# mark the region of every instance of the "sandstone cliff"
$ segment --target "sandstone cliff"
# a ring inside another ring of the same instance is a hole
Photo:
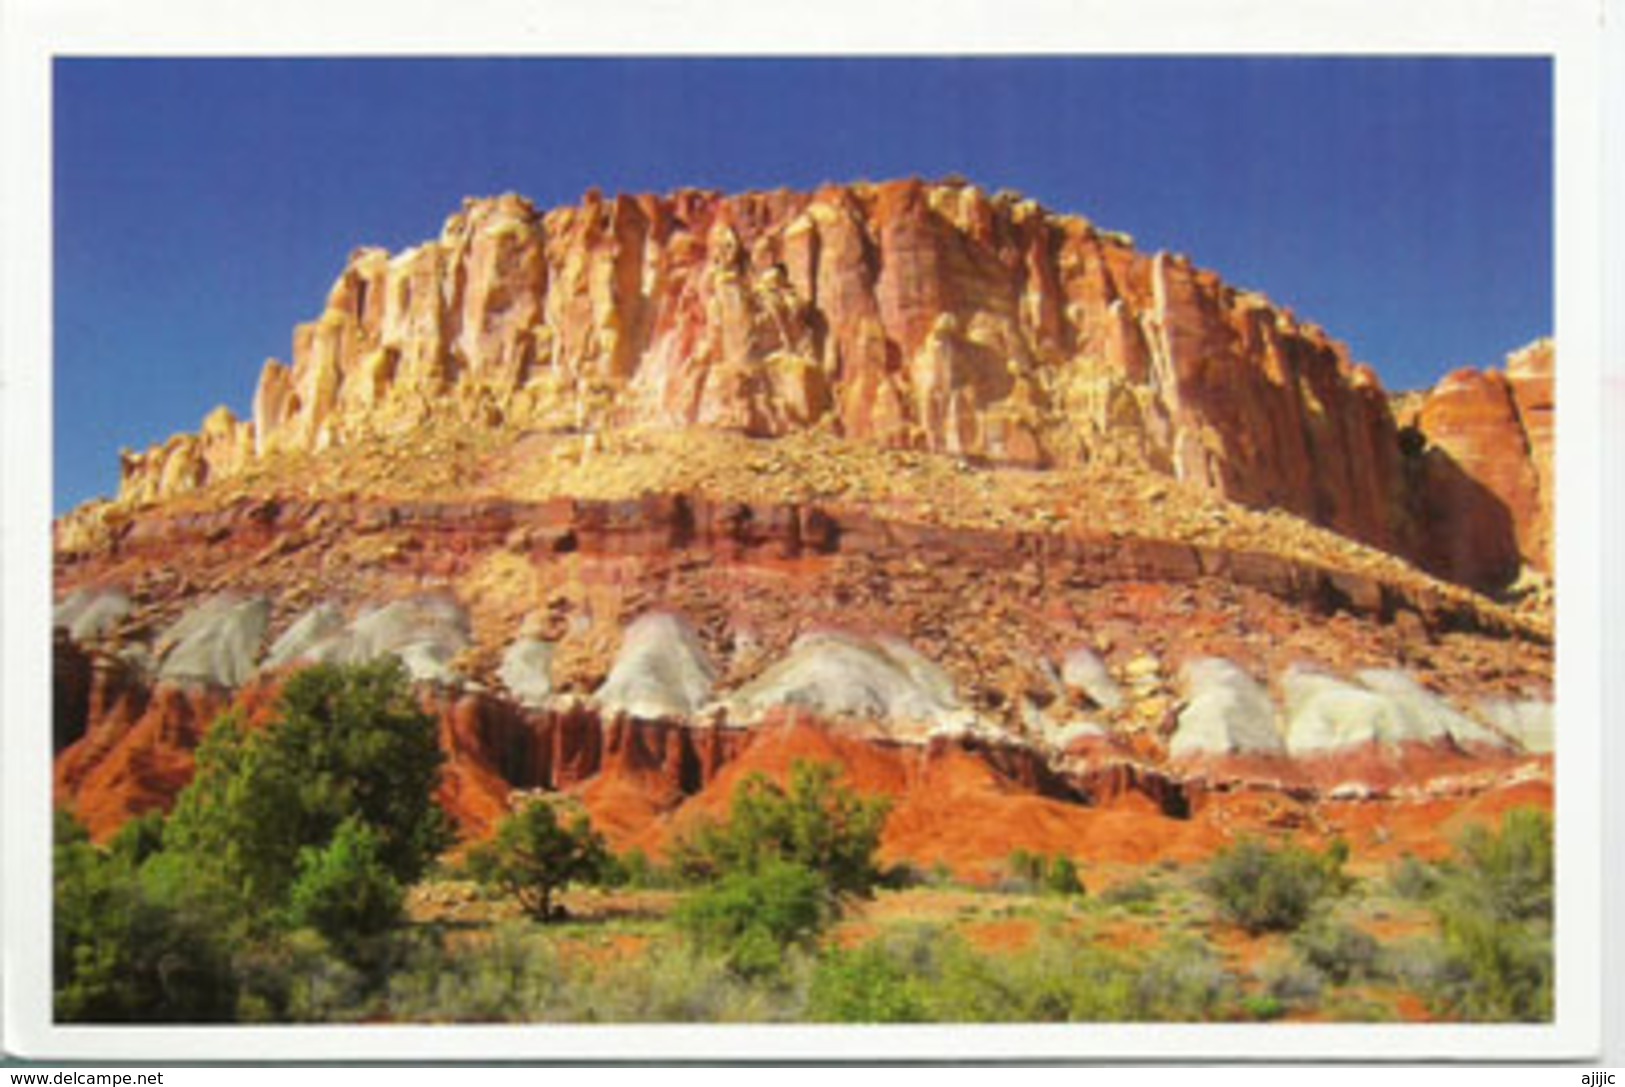
[[[365,248],[352,256],[319,318],[295,331],[292,366],[267,362],[255,394],[252,424],[217,411],[198,436],[182,436],[124,463],[121,499],[143,501],[186,492],[278,450],[319,450],[366,433],[400,432],[448,412],[474,425],[598,430],[633,425],[723,428],[761,437],[818,427],[864,441],[1031,466],[1132,460],[1238,502],[1283,508],[1380,547],[1404,551],[1409,541],[1397,431],[1381,385],[1336,342],[1255,294],[1235,290],[1176,255],[1138,253],[1127,239],[1006,194],[991,197],[971,185],[900,182],[726,197],[707,191],[606,199],[590,193],[580,206],[541,213],[516,195],[468,202],[436,239],[397,255]]]

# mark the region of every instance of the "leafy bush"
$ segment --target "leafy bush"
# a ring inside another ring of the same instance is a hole
[[[705,881],[736,872],[755,872],[774,862],[788,862],[818,875],[835,895],[868,895],[881,876],[874,859],[890,802],[882,798],[862,798],[838,783],[839,769],[834,764],[797,761],[792,767],[788,790],[757,774],[746,779],[734,795],[727,824],[703,823],[686,834],[674,848],[674,865],[692,881]]]
[[[699,953],[721,955],[735,972],[748,977],[762,977],[776,972],[785,948],[796,944],[809,945],[833,914],[828,889],[819,875],[802,865],[779,859],[769,859],[755,869],[731,872],[710,888],[692,894],[680,904],[673,919]]]
[[[1243,1009],[1250,1018],[1262,1022],[1272,1021],[1281,1018],[1289,1009],[1283,1001],[1270,994],[1253,994],[1244,998],[1242,1004]]]
[[[470,850],[467,867],[476,879],[513,895],[530,915],[545,922],[554,919],[553,894],[574,882],[585,882],[600,878],[608,862],[608,851],[602,838],[592,827],[585,813],[577,813],[568,825],[562,824],[552,802],[534,801],[500,821],[494,838]]]
[[[1220,852],[1210,863],[1200,886],[1213,899],[1224,917],[1254,935],[1265,932],[1297,930],[1324,900],[1345,893],[1349,884],[1341,869],[1347,854],[1339,842],[1323,856],[1289,843],[1276,850],[1256,838],[1247,838]]]

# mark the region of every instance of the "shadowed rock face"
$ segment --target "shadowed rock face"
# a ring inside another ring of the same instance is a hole
[[[1401,424],[1411,426],[1426,443],[1422,456],[1417,507],[1422,534],[1417,556],[1425,566],[1466,584],[1494,588],[1513,580],[1521,564],[1549,574],[1552,570],[1554,531],[1553,482],[1555,349],[1547,339],[1509,355],[1504,371],[1458,369],[1400,413]]]

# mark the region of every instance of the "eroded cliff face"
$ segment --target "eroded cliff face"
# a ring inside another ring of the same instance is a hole
[[[543,214],[517,195],[468,202],[436,239],[397,255],[369,248],[354,253],[319,318],[295,331],[292,364],[266,363],[248,422],[217,411],[201,431],[125,460],[120,498],[140,503],[186,492],[282,450],[318,451],[369,434],[399,433],[448,414],[475,426],[586,430],[707,427],[766,437],[817,427],[860,441],[1035,467],[1133,461],[1243,504],[1281,508],[1376,546],[1405,553],[1412,543],[1396,426],[1380,383],[1336,342],[1255,294],[1235,290],[1176,255],[1138,253],[1127,239],[1011,196],[990,197],[974,186],[907,181],[796,192],[599,197]]]
[[[1424,395],[1412,398],[1398,411],[1399,420],[1421,439],[1418,523],[1422,532],[1418,556],[1426,567],[1449,572],[1453,579],[1479,586],[1501,586],[1517,577],[1522,567],[1551,574],[1554,542],[1554,346],[1545,339],[1509,355],[1504,370],[1459,369]]]

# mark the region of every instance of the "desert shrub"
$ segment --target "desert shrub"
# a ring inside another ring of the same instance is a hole
[[[373,979],[337,952],[325,938],[312,928],[255,939],[238,950],[233,961],[240,982],[235,1019],[248,1023],[338,1023],[363,1021],[373,1012]]]
[[[1100,900],[1106,905],[1123,908],[1133,913],[1141,913],[1148,912],[1160,895],[1160,890],[1155,883],[1142,877],[1116,884],[1101,893]]]
[[[1552,916],[1554,883],[1554,849],[1552,820],[1546,813],[1532,809],[1518,809],[1506,813],[1497,832],[1475,824],[1460,839],[1454,860],[1445,873],[1439,893],[1453,903],[1504,920],[1549,920]]]
[[[806,1021],[805,994],[811,969],[811,958],[796,948],[789,949],[772,977],[741,976],[724,956],[696,956],[691,949],[658,942],[634,956],[624,957],[590,970],[580,969],[571,972],[547,1017],[570,1022],[684,1022],[722,1023]]]
[[[360,666],[316,665],[295,675],[284,688],[273,722],[251,732],[234,713],[216,720],[198,751],[195,777],[179,797],[164,834],[164,852],[182,854],[193,873],[211,873],[243,913],[263,917],[285,906],[305,848],[325,849],[347,818],[364,823],[377,834],[377,859],[402,886],[414,882],[450,839],[449,825],[434,799],[443,759],[433,718],[419,709],[400,661],[393,659]]]
[[[1046,928],[1028,948],[991,954],[978,951],[955,932],[934,926],[912,926],[887,934],[865,946],[860,953],[877,961],[846,959],[833,978],[834,993],[821,995],[828,1018],[835,1018],[834,1009],[843,1007],[849,1021],[861,1021],[860,1012],[874,1017],[891,1016],[890,1021],[991,1022],[1049,1022],[1125,1020],[1135,1018],[1132,965],[1119,956],[1087,944],[1059,930]]]
[[[670,869],[651,860],[643,850],[635,848],[623,854],[608,856],[602,875],[602,881],[608,886],[622,886],[640,890],[667,889],[677,885],[677,876]]]
[[[1218,954],[1206,944],[1182,936],[1161,945],[1145,959],[1135,984],[1137,1018],[1155,1021],[1198,1021],[1216,1018],[1226,1002],[1234,996],[1236,979],[1226,971]]]
[[[1074,862],[1069,857],[1058,855],[1052,858],[1045,874],[1044,887],[1048,893],[1066,896],[1082,895],[1086,892]]]
[[[312,928],[350,960],[358,959],[369,941],[393,927],[400,920],[405,892],[382,860],[380,836],[376,830],[352,817],[343,822],[325,848],[307,847],[300,852],[298,874],[290,891],[289,918],[292,925]]]
[[[1242,1009],[1249,1018],[1262,1022],[1274,1021],[1285,1015],[1289,1009],[1283,1001],[1274,995],[1265,993],[1248,995],[1242,999]]]
[[[1084,894],[1085,889],[1072,858],[1059,854],[1048,856],[1043,853],[1017,849],[1008,856],[1005,865],[1007,876],[999,885],[999,889],[1014,893],[1043,893],[1067,896]]]
[[[862,798],[838,782],[839,770],[834,764],[797,761],[792,767],[787,789],[758,774],[747,778],[734,795],[726,824],[701,823],[683,836],[674,849],[674,865],[692,881],[703,882],[732,873],[751,873],[782,861],[815,873],[835,895],[869,895],[881,875],[874,859],[890,802],[883,797]]]
[[[1067,1022],[1131,1020],[1138,1016],[1134,994],[1135,972],[1132,962],[1121,956],[1086,944],[1058,930],[1048,930],[999,971],[1009,978],[1001,988],[1018,994],[1013,1006],[1019,1020],[1039,1022]]]
[[[1293,946],[1305,962],[1335,984],[1342,985],[1376,976],[1381,949],[1377,940],[1367,932],[1351,924],[1321,918],[1303,927],[1292,936]]]
[[[887,890],[903,890],[919,887],[933,885],[933,875],[918,865],[908,861],[901,861],[885,867],[880,873],[876,885]]]
[[[1439,867],[1439,883],[1428,900],[1441,936],[1437,957],[1430,963],[1432,976],[1425,980],[1438,1003],[1451,1013],[1472,1020],[1544,1021],[1551,1019],[1553,1004],[1553,847],[1551,818],[1541,811],[1517,810],[1507,813],[1496,832],[1475,826],[1462,837],[1452,861]]]
[[[1275,954],[1268,958],[1259,966],[1254,975],[1262,992],[1280,1003],[1287,1009],[1314,1007],[1320,1000],[1328,980],[1323,973],[1296,955]]]
[[[713,886],[690,894],[673,914],[676,925],[699,954],[721,956],[736,973],[746,977],[764,977],[776,973],[786,949],[793,945],[810,945],[834,912],[829,891],[821,877],[803,865],[773,858],[752,869],[730,872]]]
[[[1292,931],[1301,926],[1324,900],[1345,893],[1349,884],[1341,869],[1347,852],[1337,844],[1323,856],[1289,843],[1276,850],[1256,838],[1246,838],[1220,852],[1210,863],[1200,884],[1226,919],[1254,935],[1272,931]]]
[[[545,1021],[559,1004],[567,983],[567,974],[551,944],[538,937],[536,928],[520,921],[501,924],[479,938],[460,940],[452,948],[440,939],[426,938],[416,943],[387,983],[387,1006],[390,1017],[407,1022],[466,1022]]]
[[[554,919],[553,894],[574,882],[591,882],[602,877],[609,855],[603,839],[592,827],[585,813],[576,813],[567,824],[561,821],[554,804],[544,801],[532,801],[500,822],[493,838],[468,851],[468,870],[480,882],[511,894],[532,917],[545,922]]]
[[[1396,895],[1408,901],[1419,901],[1427,899],[1439,888],[1439,873],[1437,868],[1407,853],[1391,865],[1388,872],[1388,883]]]
[[[919,993],[919,978],[882,947],[872,944],[852,951],[832,950],[819,958],[808,997],[807,1016],[812,1021],[850,1023],[890,1023],[923,1021],[927,1016],[926,1005]]]

